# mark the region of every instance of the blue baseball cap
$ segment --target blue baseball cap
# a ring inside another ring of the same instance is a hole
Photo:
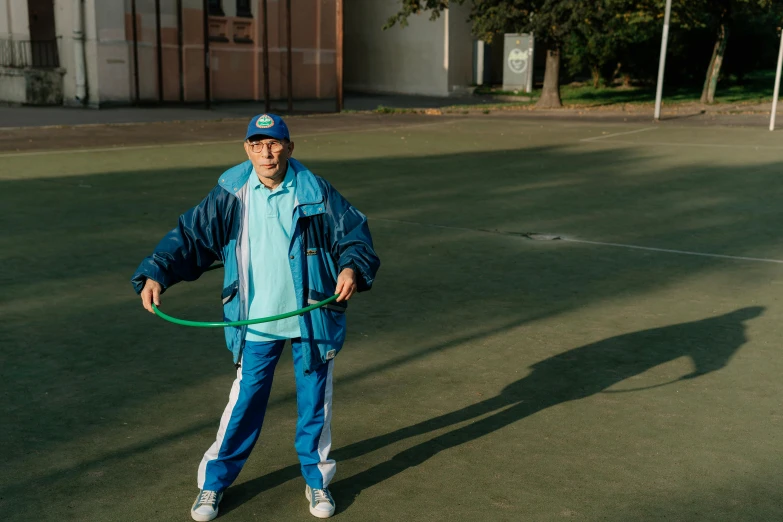
[[[249,123],[246,136],[246,140],[254,136],[264,136],[280,140],[290,140],[289,130],[285,122],[280,116],[273,114],[261,114],[252,118]]]

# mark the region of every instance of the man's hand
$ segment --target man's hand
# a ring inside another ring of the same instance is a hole
[[[337,281],[335,294],[340,294],[336,301],[339,302],[344,300],[347,301],[357,290],[357,285],[355,271],[350,268],[345,268],[339,275]]]
[[[162,287],[161,284],[151,279],[147,278],[143,289],[140,295],[143,306],[149,312],[155,314],[152,306],[153,301],[155,305],[160,306],[160,295],[162,291]]]

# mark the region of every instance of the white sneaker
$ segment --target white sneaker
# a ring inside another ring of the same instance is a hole
[[[218,514],[218,506],[224,493],[207,490],[201,490],[194,503],[191,509],[191,515],[194,520],[200,522],[207,522],[216,518]]]
[[[312,489],[308,484],[306,487],[305,494],[307,499],[310,503],[309,509],[311,514],[318,518],[328,518],[334,515],[336,507],[335,502],[327,488],[321,489]]]

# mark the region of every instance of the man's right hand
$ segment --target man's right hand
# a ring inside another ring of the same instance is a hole
[[[160,295],[162,291],[162,285],[154,280],[147,278],[143,289],[140,294],[144,308],[149,312],[154,314],[154,311],[152,307],[152,303],[159,307],[160,305]]]

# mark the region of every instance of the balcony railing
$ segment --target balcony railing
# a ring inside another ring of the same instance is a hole
[[[58,42],[56,39],[52,40],[18,40],[0,39],[0,66],[19,68],[29,67],[46,69],[59,67],[59,61]]]

